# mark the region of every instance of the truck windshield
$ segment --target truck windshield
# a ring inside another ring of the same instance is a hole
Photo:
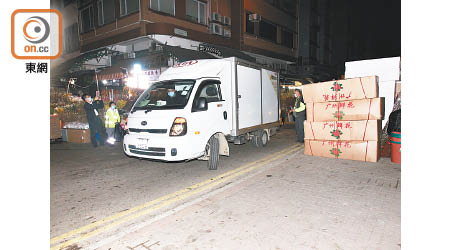
[[[187,103],[195,82],[194,80],[171,80],[169,81],[158,82],[153,84],[144,92],[141,95],[136,102],[131,112],[138,110],[169,109],[180,109],[184,108]]]

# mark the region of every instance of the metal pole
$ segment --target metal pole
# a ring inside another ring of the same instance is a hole
[[[96,96],[98,92],[99,97],[100,95],[99,86],[98,81],[97,72],[98,71],[94,70],[95,74],[97,89],[97,91]]]

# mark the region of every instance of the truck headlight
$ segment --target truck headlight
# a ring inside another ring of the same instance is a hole
[[[186,119],[181,117],[177,117],[174,121],[170,130],[170,136],[182,136],[186,134],[187,132],[187,124]]]
[[[128,118],[126,118],[125,121],[123,128],[125,132],[125,134],[129,134],[129,129],[127,124],[128,120]]]

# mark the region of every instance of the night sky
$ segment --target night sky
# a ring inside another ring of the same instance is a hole
[[[348,35],[350,50],[353,51],[348,54],[349,60],[358,60],[378,58],[400,56],[401,52],[401,0],[348,0],[348,13],[350,30]]]

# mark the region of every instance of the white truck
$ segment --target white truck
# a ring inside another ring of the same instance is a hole
[[[221,59],[193,60],[177,64],[162,73],[158,82],[152,84],[137,100],[129,114],[127,124],[127,132],[123,141],[123,148],[126,155],[141,158],[156,159],[166,161],[178,161],[194,159],[209,160],[207,165],[210,170],[218,169],[219,154],[229,156],[229,149],[228,142],[242,144],[249,140],[257,147],[266,145],[279,125],[279,110],[280,100],[279,77],[278,73],[246,61],[233,57]]]

